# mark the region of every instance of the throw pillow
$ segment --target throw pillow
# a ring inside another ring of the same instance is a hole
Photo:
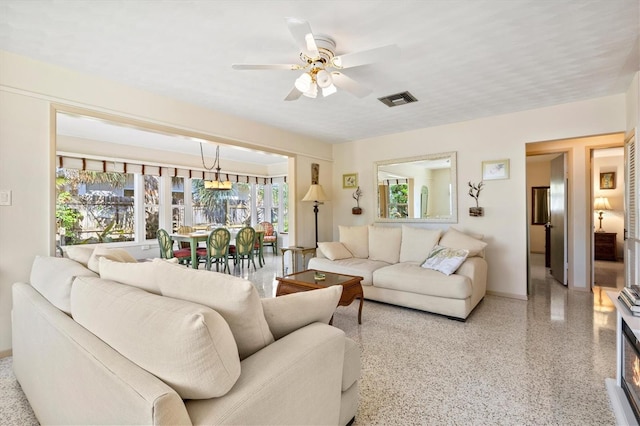
[[[438,242],[442,233],[440,229],[431,229],[412,227],[406,225],[402,225],[402,240],[401,244],[399,262],[422,262],[426,259],[433,248]]]
[[[88,263],[94,250],[94,247],[90,247],[79,245],[73,246],[65,246],[64,251],[67,257],[77,262],[82,264],[83,266],[88,267]]]
[[[325,257],[331,260],[337,260],[351,258],[353,257],[352,253],[340,242],[319,242],[318,247],[322,253]]]
[[[382,261],[393,264],[398,262],[400,253],[402,234],[402,228],[390,227],[372,226],[370,225],[368,230],[369,240],[369,259],[371,260]]]
[[[152,294],[137,288],[97,278],[80,277],[75,280],[72,287],[71,306],[74,320],[133,362],[162,380],[174,389],[184,399],[207,399],[225,395],[232,387],[239,377],[241,369],[236,345],[229,327],[220,314],[205,306]]]
[[[276,340],[281,338],[294,331],[314,322],[319,322],[328,323],[333,315],[340,299],[342,292],[342,286],[336,285],[321,289],[310,291],[295,293],[278,297],[261,299],[265,317],[270,329]]]
[[[339,226],[339,242],[343,243],[346,248],[352,253],[353,257],[358,258],[365,259],[369,257],[369,252],[368,227],[365,225],[361,226]]]
[[[210,307],[220,314],[226,320],[237,343],[240,359],[244,359],[273,342],[274,338],[265,319],[263,310],[257,290],[250,281],[225,274],[203,270],[198,270],[177,265],[166,262],[157,261],[154,276],[163,296],[171,297],[201,304]]]
[[[457,230],[457,229],[450,227],[441,238],[438,244],[445,247],[461,249],[465,249],[469,251],[469,257],[478,256],[484,256],[483,251],[488,244],[485,242]]]
[[[424,268],[432,269],[443,273],[447,275],[453,274],[467,258],[469,251],[464,249],[454,249],[437,245],[431,252],[426,260],[421,266]]]
[[[52,304],[65,313],[70,314],[71,310],[70,301],[71,289],[73,281],[76,277],[81,276],[97,277],[97,275],[76,261],[66,258],[60,258],[44,256],[36,256],[32,265],[30,276],[30,284]]]
[[[129,254],[125,249],[117,248],[110,248],[103,246],[96,246],[88,262],[88,268],[94,272],[99,274],[99,257],[105,257],[113,261],[136,263],[137,261],[134,257]]]

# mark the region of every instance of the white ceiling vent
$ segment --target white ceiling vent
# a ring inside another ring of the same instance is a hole
[[[407,91],[379,98],[378,99],[383,103],[389,107],[393,107],[410,103],[417,102],[417,99]]]

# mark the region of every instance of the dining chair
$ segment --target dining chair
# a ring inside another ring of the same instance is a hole
[[[220,265],[222,265],[222,272],[226,272],[231,273],[228,263],[229,256],[230,232],[225,228],[217,228],[208,235],[207,244],[206,252],[207,250],[206,266],[207,270],[210,270],[215,262],[216,268],[216,272],[220,272]]]
[[[194,228],[190,226],[182,225],[184,226],[179,226],[176,231],[176,233],[181,234],[189,234],[193,232],[194,232]],[[181,249],[190,249],[190,243],[188,242],[182,241],[178,243],[178,244]]]
[[[268,222],[262,222],[257,226],[265,231],[263,241],[263,246],[271,246],[274,254],[277,254],[277,232],[274,228],[272,223]]]
[[[177,250],[173,250],[173,241],[166,230],[162,229],[157,229],[157,237],[159,245],[160,253],[160,258],[167,259],[177,258],[179,262],[184,264],[188,263],[191,257],[191,253],[190,249],[185,249],[181,248]]]
[[[230,246],[229,253],[234,257],[234,267],[243,267],[244,260],[247,260],[247,267],[250,268],[250,264],[253,264],[255,270],[257,270],[254,259],[255,231],[253,227],[244,227],[238,231],[236,238],[236,245]]]
[[[254,256],[257,256],[259,261],[259,266],[263,266],[265,262],[263,254],[263,243],[265,232],[262,230],[256,230],[255,234],[254,251]]]

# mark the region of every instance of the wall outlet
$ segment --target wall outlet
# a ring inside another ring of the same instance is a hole
[[[140,248],[143,250],[148,250],[150,249],[150,245],[144,245]]]
[[[12,204],[11,195],[11,190],[1,190],[0,193],[0,206],[11,206]]]

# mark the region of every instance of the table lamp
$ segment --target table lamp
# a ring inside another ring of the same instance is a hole
[[[612,210],[612,209],[607,197],[596,197],[594,204],[594,210],[598,211],[599,229],[595,232],[605,232],[602,226],[603,214],[605,210]]]
[[[318,245],[318,205],[323,204],[323,201],[328,201],[328,198],[320,184],[312,184],[302,201],[314,201],[315,227],[315,232],[316,248]]]

